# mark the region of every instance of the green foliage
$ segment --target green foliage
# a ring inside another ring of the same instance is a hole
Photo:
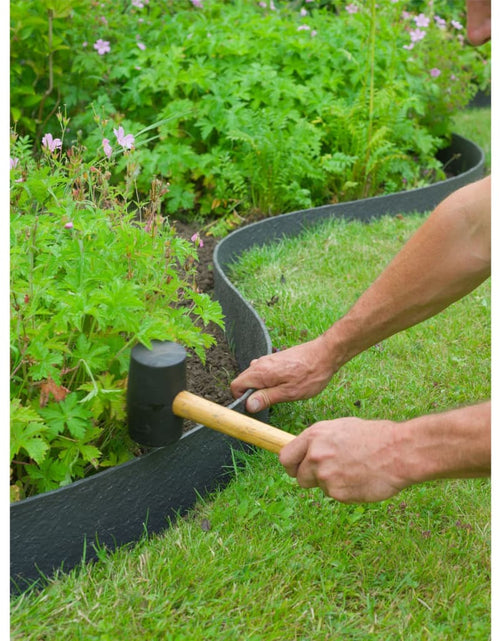
[[[456,7],[442,1],[430,7],[414,3],[358,3],[356,14],[346,11],[347,2],[274,2],[263,7],[254,2],[205,0],[198,9],[190,1],[141,3],[82,0],[52,17],[53,45],[48,45],[46,7],[42,3],[33,14],[31,3],[17,2],[13,17],[12,82],[13,119],[20,134],[41,132],[52,126],[54,106],[63,103],[73,119],[69,138],[95,150],[104,135],[110,138],[109,120],[134,133],[158,123],[135,155],[135,187],[143,193],[158,175],[171,183],[165,202],[166,212],[189,216],[224,216],[255,211],[268,214],[414,187],[444,175],[434,153],[445,144],[451,129],[451,116],[481,87],[489,82],[489,44],[476,50],[464,43],[463,34],[450,20],[465,20]],[[416,29],[415,16],[423,11],[430,20],[423,39],[412,44],[410,33]],[[45,96],[40,84],[52,59],[53,90]],[[94,46],[99,39],[109,43],[109,50],[100,55]],[[435,15],[447,21],[444,30],[436,23]],[[32,58],[38,62],[36,77],[33,70]],[[61,47],[69,55],[58,57]],[[29,31],[18,24],[32,24]],[[87,108],[92,102],[96,116]]]
[[[97,159],[90,165],[83,162],[80,149],[73,147],[66,152],[45,150],[39,162],[32,156],[27,136],[13,141],[12,155],[16,162],[11,174],[11,294],[12,306],[11,329],[11,456],[15,499],[64,485],[94,469],[120,462],[132,456],[133,446],[125,436],[125,387],[130,346],[139,341],[148,346],[153,339],[177,341],[194,350],[201,358],[214,339],[201,331],[211,321],[222,324],[221,307],[196,289],[196,244],[182,239],[158,212],[167,188],[153,183],[148,202],[134,205],[108,182],[113,160]],[[122,159],[133,165],[134,151],[126,151]]]
[[[71,67],[71,42],[65,35],[76,13],[82,13],[88,9],[89,3],[85,0],[41,0],[34,3],[29,0],[20,0],[10,4],[11,30],[11,62],[10,71],[11,113],[13,121],[18,124],[19,130],[39,136],[44,125],[55,113],[61,100],[61,93],[67,75]]]

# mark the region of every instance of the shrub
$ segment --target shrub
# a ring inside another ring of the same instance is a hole
[[[157,175],[171,182],[165,205],[169,213],[208,216],[255,210],[266,214],[413,187],[443,175],[434,153],[447,143],[452,116],[489,77],[489,45],[476,50],[464,43],[462,19],[443,1],[434,3],[438,10],[410,2],[415,12],[404,11],[403,2],[301,2],[285,3],[209,0],[203,2],[146,0],[127,2],[81,0],[69,10],[66,0],[57,0],[64,8],[54,14],[52,55],[54,86],[50,98],[58,94],[73,118],[72,137],[91,149],[98,143],[90,102],[103,123],[108,119],[136,132],[162,120],[155,130],[156,138],[136,152],[137,186],[143,193]],[[22,126],[33,119],[33,108],[18,86],[35,56],[32,34],[17,28],[13,42],[14,119]],[[19,20],[33,5],[21,0],[15,10]],[[63,45],[71,56],[58,56]],[[35,29],[41,29],[41,13]]]
[[[201,358],[215,339],[201,330],[210,320],[222,325],[221,308],[208,295],[199,293],[196,286],[196,243],[181,239],[161,214],[161,202],[168,190],[167,184],[153,183],[147,203],[136,204],[108,183],[114,159],[105,157],[104,152],[90,164],[82,161],[82,150],[74,146],[63,152],[61,139],[45,136],[44,154],[35,160],[28,137],[17,137],[12,146],[11,293],[11,458],[14,499],[62,486],[92,471],[122,462],[133,455],[134,445],[128,440],[124,426],[126,381],[130,348],[137,341],[149,346],[153,339],[177,341],[194,349]],[[133,166],[134,150],[125,149],[122,160]]]

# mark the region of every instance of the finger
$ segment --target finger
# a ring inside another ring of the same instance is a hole
[[[246,406],[247,411],[251,413],[255,413],[267,408],[271,407],[271,402],[267,390],[260,390],[253,394],[247,399]]]
[[[251,366],[242,372],[231,382],[230,387],[231,392],[234,398],[239,398],[248,390],[254,388],[265,388],[266,384],[263,380],[262,375],[254,370],[253,371]]]
[[[270,388],[260,389],[248,397],[246,404],[247,412],[254,413],[270,407],[275,404],[289,400],[289,396],[284,389],[283,385]]]
[[[286,381],[286,377],[283,376],[283,368],[278,365],[279,361],[276,360],[276,354],[270,354],[252,360],[248,368],[239,374],[232,382],[230,386],[233,397],[238,398],[246,391],[253,388],[259,390],[276,386]]]
[[[314,470],[309,461],[305,460],[298,466],[295,477],[299,485],[303,488],[307,489],[315,487],[320,485],[320,484]]]
[[[280,462],[285,468],[289,476],[293,477],[297,477],[298,470],[306,455],[309,447],[309,439],[307,435],[301,434],[283,447],[279,455]]]
[[[244,393],[246,389],[249,389],[249,386],[246,386],[241,380],[241,375],[240,375],[230,383],[230,390],[234,398],[240,398]]]
[[[280,385],[272,388],[259,389],[249,396],[246,402],[246,410],[250,413],[255,413],[268,408],[276,404],[292,400],[295,398],[286,388],[285,386]]]

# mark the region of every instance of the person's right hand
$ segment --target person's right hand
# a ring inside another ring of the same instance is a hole
[[[276,403],[298,400],[313,397],[324,389],[338,368],[334,366],[332,356],[329,352],[326,340],[323,335],[313,340],[269,355],[252,360],[249,367],[231,382],[231,392],[236,399],[241,396],[249,389],[254,388],[257,390],[246,400],[246,410],[255,413]]]

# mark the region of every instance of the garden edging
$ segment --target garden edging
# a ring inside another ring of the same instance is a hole
[[[233,450],[247,448],[243,443],[199,425],[182,436],[178,443],[154,450],[146,455],[59,489],[12,504],[10,510],[10,544],[12,591],[21,591],[42,574],[49,575],[59,567],[68,570],[82,562],[97,558],[99,549],[105,546],[112,549],[168,527],[170,522],[193,506],[199,494],[203,495],[228,481],[234,462]],[[299,211],[268,218],[236,230],[218,244],[214,253],[215,296],[221,304],[225,316],[226,334],[240,368],[245,369],[252,359],[271,352],[271,341],[266,327],[251,305],[245,300],[229,279],[229,268],[243,251],[253,246],[275,241],[283,237],[296,235],[307,227],[333,217],[339,217],[366,221],[387,214],[428,211],[456,189],[482,177],[484,172],[484,153],[476,144],[454,134],[451,145],[440,155],[453,177],[429,186],[404,192]],[[244,398],[229,405],[237,411],[244,412]],[[266,421],[268,417],[265,411],[257,418]]]

